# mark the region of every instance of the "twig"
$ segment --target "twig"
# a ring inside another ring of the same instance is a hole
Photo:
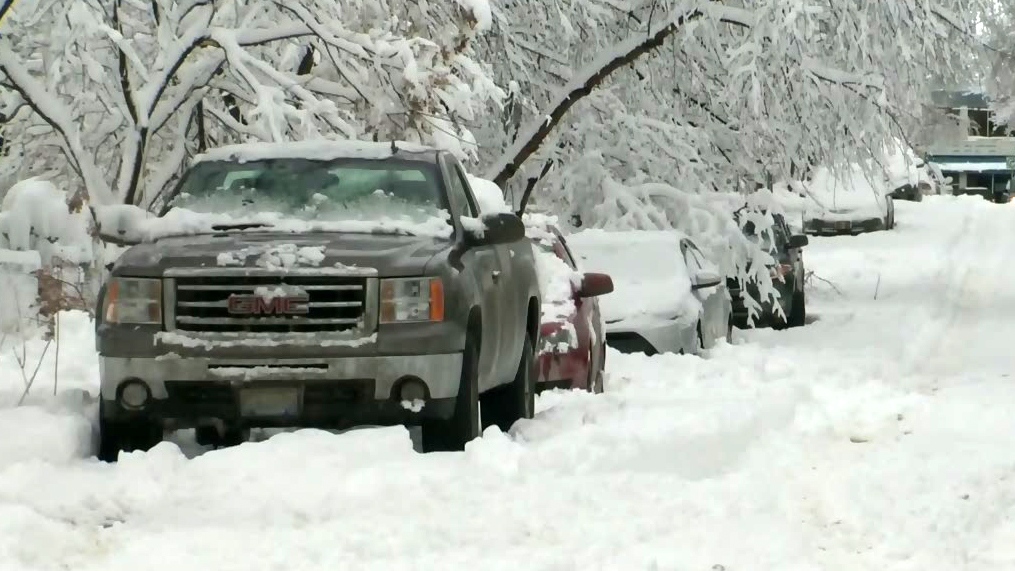
[[[840,296],[844,296],[843,292],[832,282],[815,274],[814,271],[809,271],[807,274],[807,278],[813,278],[821,281],[827,284],[833,288]]]
[[[40,356],[33,372],[30,378],[26,378],[26,386],[16,406],[21,406],[27,397],[32,387],[43,362],[46,353],[52,342],[52,340],[48,340]],[[25,370],[22,365],[22,375],[25,376]]]
[[[55,351],[54,378],[53,395],[56,396],[58,389],[59,354],[59,349],[60,345],[59,341],[60,331],[60,327],[59,312],[55,316],[55,338],[56,344]]]
[[[879,288],[881,279],[881,275],[879,272],[878,276],[875,290],[874,295],[874,300],[878,299]]]

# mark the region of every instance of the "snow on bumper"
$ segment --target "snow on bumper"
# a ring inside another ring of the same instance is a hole
[[[391,400],[400,380],[414,377],[426,383],[430,399],[449,399],[457,396],[462,364],[462,353],[420,355],[364,356],[318,359],[240,359],[182,358],[171,356],[139,358],[99,356],[101,395],[104,400],[114,401],[121,383],[137,378],[145,384],[156,401],[169,399],[174,386],[201,384],[248,388],[260,385],[301,387],[310,384],[338,389],[355,388],[366,392],[364,398],[376,400]]]

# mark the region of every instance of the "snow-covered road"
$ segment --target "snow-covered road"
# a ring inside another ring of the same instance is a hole
[[[511,435],[489,432],[463,453],[422,455],[414,452],[409,433],[401,428],[359,430],[340,435],[305,430],[190,458],[173,442],[106,466],[89,457],[91,407],[67,387],[93,389],[96,370],[87,321],[68,314],[63,323],[58,398],[52,397],[53,363],[46,358],[29,407],[0,408],[0,570],[69,569],[83,571],[375,569],[590,570],[794,571],[798,570],[947,571],[1015,568],[1015,301],[1015,208],[971,198],[934,197],[920,204],[897,203],[897,230],[856,237],[813,238],[804,256],[809,270],[809,326],[792,330],[740,332],[734,346],[721,346],[704,359],[688,356],[626,356],[611,351],[606,394],[544,393],[537,419],[518,424]],[[0,403],[15,400],[23,383],[10,350],[0,355]],[[30,364],[42,345],[27,347]]]

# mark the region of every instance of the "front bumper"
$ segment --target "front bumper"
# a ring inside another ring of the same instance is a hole
[[[108,419],[143,417],[164,422],[167,427],[184,428],[198,426],[209,418],[251,426],[322,426],[337,427],[361,424],[401,424],[424,418],[450,418],[461,377],[462,353],[448,354],[369,356],[310,359],[248,359],[182,358],[174,355],[140,358],[100,356],[100,386],[104,416]],[[261,418],[243,415],[240,404],[241,395],[248,389],[295,389],[298,406],[290,413]],[[149,404],[139,411],[124,409],[117,398],[124,381],[141,380],[150,392]],[[398,397],[402,381],[418,378],[427,386],[424,406],[404,406]]]
[[[697,353],[697,330],[695,322],[687,323],[679,321],[661,320],[660,321],[635,325],[631,325],[621,322],[611,324],[607,323],[606,336],[607,344],[622,353],[636,353],[643,352],[650,355],[657,353],[676,353],[683,352],[687,354]]]
[[[853,220],[824,220],[816,218],[805,220],[803,228],[804,232],[808,234],[821,235],[831,235],[854,234],[877,231],[885,229],[885,224],[883,218],[869,218]]]

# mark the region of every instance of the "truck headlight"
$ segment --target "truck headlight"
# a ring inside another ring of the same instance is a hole
[[[162,283],[160,279],[129,278],[112,278],[108,285],[104,299],[103,315],[106,322],[117,324],[162,324]]]
[[[380,324],[415,322],[438,322],[444,320],[444,290],[442,281],[438,278],[394,278],[390,279],[382,279],[380,283],[380,313],[379,320]]]

